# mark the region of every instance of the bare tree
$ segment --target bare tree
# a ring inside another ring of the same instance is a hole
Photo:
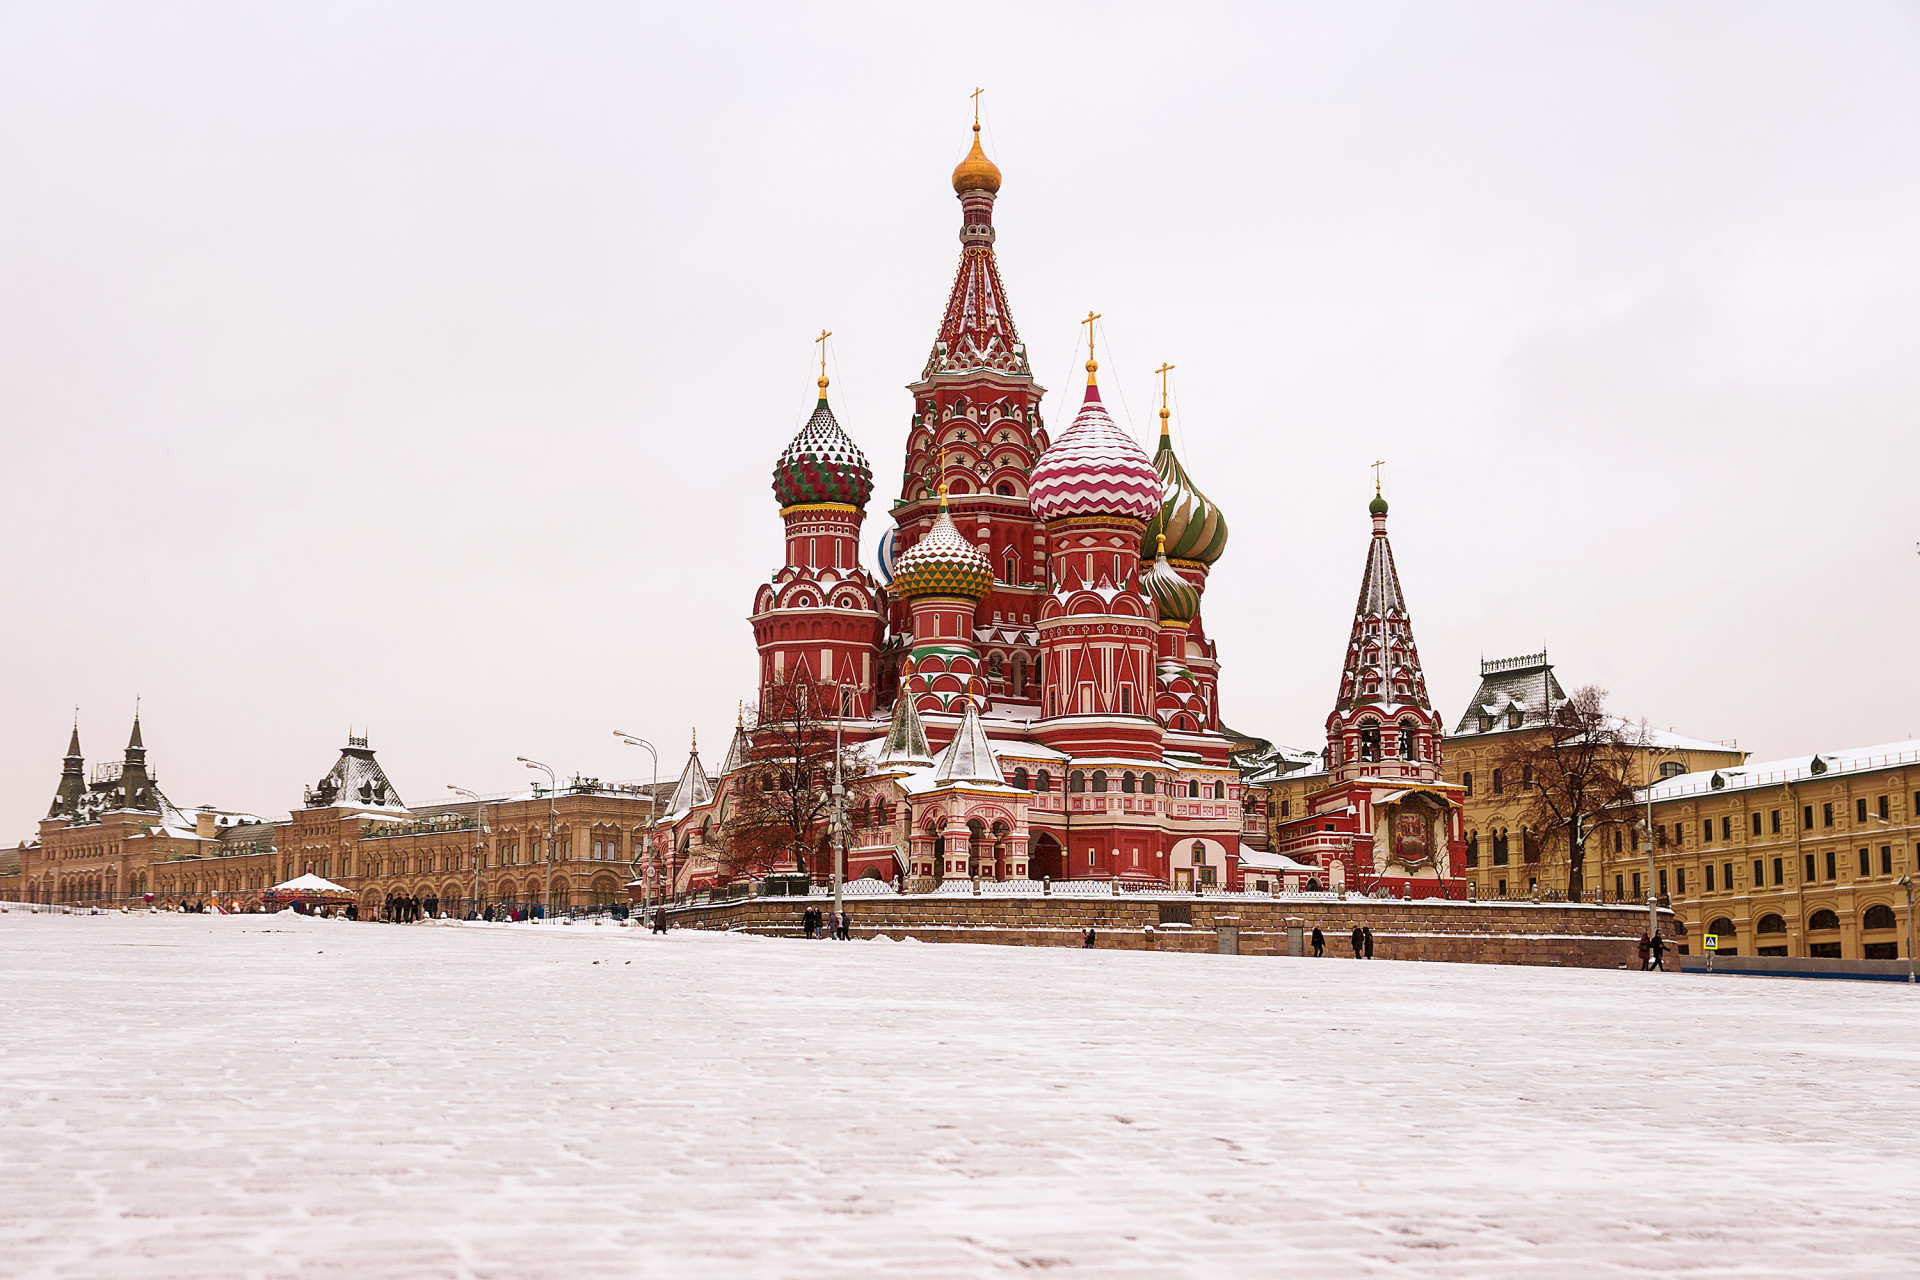
[[[722,882],[762,874],[789,866],[809,876],[830,852],[830,825],[835,758],[849,783],[861,767],[844,749],[837,754],[835,724],[845,704],[846,690],[811,678],[805,671],[795,671],[767,686],[762,704],[750,714],[748,763],[730,783],[731,800],[719,833],[718,868]]]
[[[1568,700],[1551,709],[1547,723],[1534,731],[1509,735],[1498,757],[1505,776],[1521,781],[1523,838],[1543,839],[1549,832],[1565,832],[1568,852],[1568,899],[1584,897],[1584,859],[1587,842],[1595,830],[1625,822],[1621,814],[1631,814],[1634,789],[1632,778],[1637,749],[1624,724],[1606,710],[1606,691],[1590,685],[1577,690]]]

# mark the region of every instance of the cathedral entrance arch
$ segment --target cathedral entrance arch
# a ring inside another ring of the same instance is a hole
[[[1051,834],[1041,833],[1034,840],[1031,848],[1029,876],[1033,879],[1062,879],[1065,875],[1064,860],[1060,843]]]

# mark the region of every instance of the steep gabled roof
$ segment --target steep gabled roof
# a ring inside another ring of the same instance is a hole
[[[981,722],[972,698],[964,698],[965,708],[961,722],[954,739],[939,757],[934,776],[936,784],[961,782],[1004,783],[1004,778],[997,756]]]
[[[1506,731],[1511,728],[1536,728],[1546,723],[1552,707],[1560,706],[1568,700],[1544,651],[1508,659],[1481,660],[1481,683],[1463,711],[1453,733],[1459,735]],[[1509,715],[1516,710],[1522,715],[1519,727],[1510,724]],[[1493,716],[1494,723],[1483,731],[1480,717]]]
[[[710,779],[699,757],[696,742],[690,751],[688,760],[674,789],[665,820],[670,821],[674,818],[712,801],[714,794]]]
[[[350,736],[334,765],[316,786],[307,791],[305,803],[308,808],[340,808],[372,812],[407,813],[406,806],[377,761],[365,737]]]

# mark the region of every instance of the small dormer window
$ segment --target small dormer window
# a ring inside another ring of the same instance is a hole
[[[1515,729],[1522,727],[1524,712],[1518,708],[1510,709],[1507,716],[1508,727]]]
[[[1479,726],[1481,732],[1489,732],[1493,728],[1494,720],[1493,716],[1488,713],[1482,713],[1479,717]]]

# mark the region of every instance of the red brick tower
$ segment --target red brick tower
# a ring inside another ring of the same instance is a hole
[[[772,482],[785,526],[786,564],[757,592],[751,620],[761,658],[760,691],[762,706],[767,705],[769,687],[799,671],[818,681],[837,682],[847,690],[849,713],[860,718],[873,715],[877,662],[884,620],[879,610],[880,586],[858,561],[859,535],[873,481],[867,459],[834,418],[827,400],[824,362],[815,412],[776,462]]]
[[[981,150],[977,119],[971,152],[953,171],[952,184],[962,209],[960,263],[932,350],[918,380],[909,386],[914,398],[899,502],[894,507],[896,560],[931,531],[945,485],[950,522],[991,564],[994,581],[973,612],[973,627],[986,699],[1010,714],[1038,714],[1038,614],[1045,591],[1045,549],[1028,499],[1029,472],[1049,443],[1038,409],[1044,389],[1035,383],[1009,308],[995,259],[992,214],[1002,175]],[[896,597],[889,616],[895,638],[884,653],[885,691],[895,689],[910,647],[913,627],[907,602]],[[942,742],[953,732],[953,723],[928,722],[928,732]]]

